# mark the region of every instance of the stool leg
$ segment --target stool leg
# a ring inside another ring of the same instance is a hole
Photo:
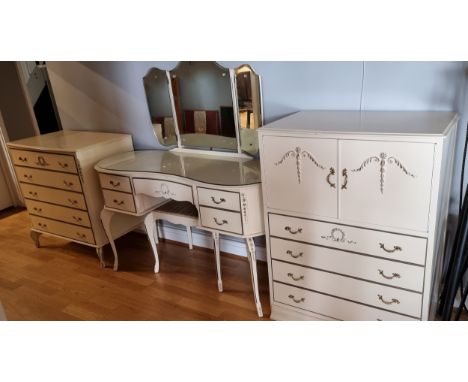
[[[158,273],[159,271],[159,258],[157,250],[157,246],[155,238],[156,232],[155,233],[156,224],[154,219],[152,213],[148,213],[144,218],[144,222],[147,233],[148,238],[150,242],[155,260],[154,273]]]
[[[191,228],[190,226],[186,226],[187,233],[188,237],[189,249],[192,250],[193,250],[193,241]]]
[[[246,238],[247,249],[248,249],[247,253],[250,266],[251,277],[252,281],[252,285],[257,312],[259,317],[263,317],[263,313],[261,303],[259,296],[258,281],[257,271],[256,256],[255,246],[253,238]]]
[[[213,232],[214,245],[215,255],[216,264],[217,276],[218,288],[219,292],[222,292],[223,290],[222,278],[221,273],[220,255],[219,240],[219,233],[215,232]]]

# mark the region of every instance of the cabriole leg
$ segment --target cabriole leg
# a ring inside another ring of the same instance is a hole
[[[186,227],[188,238],[189,249],[192,250],[193,250],[193,244],[192,231],[190,226],[186,226]]]
[[[30,235],[36,247],[36,248],[40,248],[40,243],[39,238],[41,234],[38,232],[30,230]]]
[[[101,268],[105,268],[106,266],[103,256],[103,247],[99,247],[95,249],[98,257],[100,261],[100,266]]]
[[[158,273],[159,271],[159,258],[157,250],[157,245],[155,237],[156,233],[156,225],[155,220],[152,213],[148,213],[144,218],[144,222],[147,233],[148,238],[150,242],[155,260],[154,273]]]
[[[108,239],[110,245],[112,249],[114,257],[114,263],[113,270],[116,271],[118,270],[118,255],[115,244],[112,234],[111,225],[112,217],[113,217],[115,213],[114,212],[103,209],[100,215],[104,230]]]
[[[213,232],[214,247],[216,264],[217,280],[219,293],[223,291],[223,287],[221,271],[220,256],[219,237],[219,233],[217,232]]]
[[[263,313],[261,304],[259,296],[258,281],[257,271],[256,256],[255,246],[253,238],[246,238],[248,261],[249,259],[252,284],[253,291],[257,312],[259,317],[263,317]]]

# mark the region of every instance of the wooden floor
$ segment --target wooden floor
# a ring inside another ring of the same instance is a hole
[[[226,254],[221,258],[224,287],[224,292],[218,293],[213,252],[205,249],[188,250],[186,246],[171,242],[160,243],[160,274],[153,274],[154,259],[146,236],[138,233],[130,233],[117,241],[120,257],[120,271],[115,273],[112,268],[100,269],[95,249],[47,236],[41,236],[42,249],[35,248],[29,235],[29,220],[26,211],[11,210],[0,214],[0,300],[4,307],[8,320],[258,320],[253,298],[248,261],[244,258]],[[260,291],[265,320],[269,315],[268,279],[266,263],[258,262]],[[110,249],[107,245],[103,251],[108,264],[112,265],[113,257]]]

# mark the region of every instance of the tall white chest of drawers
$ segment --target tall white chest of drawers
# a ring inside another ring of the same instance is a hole
[[[259,130],[262,179],[272,319],[371,320],[426,320],[434,318],[445,238],[457,121],[457,114],[449,112],[376,112],[307,111],[297,113],[267,125]]]
[[[100,213],[104,204],[100,190],[98,175],[93,166],[100,160],[110,155],[133,150],[131,135],[125,134],[101,133],[81,131],[60,131],[52,133],[10,142],[8,146],[25,202],[31,221],[31,235],[37,246],[39,246],[39,234],[48,234],[96,248],[102,266],[104,265],[102,257],[102,248],[108,241],[100,220]]]

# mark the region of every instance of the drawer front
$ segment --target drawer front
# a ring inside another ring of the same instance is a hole
[[[200,217],[202,226],[222,231],[230,232],[242,235],[243,231],[242,222],[240,213],[231,212],[212,208],[204,207],[200,207]]]
[[[274,282],[273,289],[274,301],[308,311],[321,314],[333,318],[340,320],[375,321],[417,321],[416,319],[390,312],[355,303],[337,298],[313,292]]]
[[[30,200],[25,200],[27,208],[30,214],[31,214],[75,224],[86,227],[91,227],[91,223],[88,215],[86,211],[81,211],[76,209],[65,207],[55,205],[47,203]]]
[[[79,193],[60,190],[45,187],[22,183],[20,185],[23,195],[27,199],[29,199],[47,202],[75,208],[83,210],[87,210],[85,200],[83,194]]]
[[[274,236],[351,251],[421,265],[425,265],[426,247],[426,239],[415,237],[360,228],[334,224],[280,215],[270,214],[269,219],[270,234]]]
[[[384,309],[408,315],[419,318],[421,314],[422,299],[422,295],[419,293],[407,291],[356,279],[339,275],[273,260],[272,263],[272,273],[273,280],[312,290],[334,296],[343,298]]]
[[[334,272],[388,285],[407,289],[419,292],[423,292],[424,272],[424,267],[386,260],[318,246],[306,244],[275,238],[271,238],[270,244],[271,258],[278,260],[285,261],[313,268]]]
[[[192,187],[174,182],[160,180],[148,179],[133,178],[134,189],[136,194],[144,194],[151,197],[163,197],[167,199],[172,199],[180,201],[187,201],[193,203]]]
[[[51,171],[41,170],[29,168],[20,167],[16,167],[17,176],[19,181],[26,183],[41,185],[72,191],[81,192],[82,190],[79,177],[76,175],[62,173]]]
[[[13,163],[16,165],[59,171],[77,174],[77,168],[74,156],[63,154],[53,154],[40,152],[30,151],[12,149],[10,150]]]
[[[82,227],[76,225],[64,223],[49,219],[35,216],[30,216],[32,223],[33,228],[45,232],[51,233],[62,236],[79,241],[84,242],[91,244],[95,244],[94,240],[92,230],[88,228]]]
[[[235,192],[231,192],[221,191],[212,189],[197,187],[199,203],[201,205],[217,208],[221,208],[236,211],[240,211],[240,197],[239,193]]]
[[[99,174],[100,183],[102,188],[112,190],[130,193],[132,193],[132,191],[130,183],[130,179],[127,177],[113,175],[100,173]]]
[[[132,212],[136,212],[135,206],[132,193],[131,195],[126,193],[107,190],[103,189],[102,191],[104,197],[105,205],[111,208]]]

